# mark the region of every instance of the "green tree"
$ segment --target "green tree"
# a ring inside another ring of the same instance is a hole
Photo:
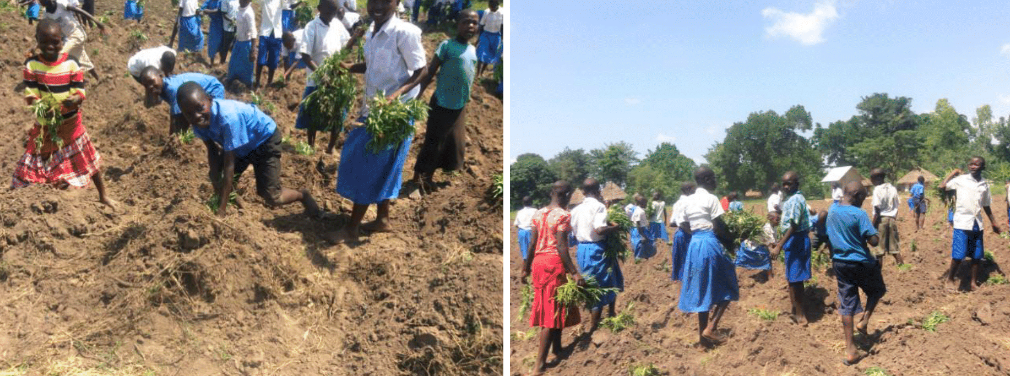
[[[921,158],[920,154],[923,144],[923,137],[914,134],[925,120],[911,110],[911,99],[906,97],[891,98],[885,93],[876,93],[862,99],[856,107],[858,114],[845,121],[835,121],[826,128],[817,125],[811,140],[813,144],[824,156],[829,165],[840,166],[853,165],[863,172],[878,166],[891,166],[894,170],[892,174],[916,166]],[[887,152],[889,146],[899,149],[892,153]]]
[[[963,164],[967,155],[979,153],[969,146],[971,126],[966,116],[957,112],[946,98],[938,99],[934,112],[925,115],[926,120],[920,130],[925,135],[924,150],[930,151],[925,164],[929,170],[943,171],[948,170],[949,166]]]
[[[632,168],[628,176],[628,192],[638,192],[648,196],[654,191],[660,191],[668,202],[676,199],[679,195],[679,187],[681,182],[693,179],[693,171],[697,168],[697,164],[691,159],[680,153],[675,145],[668,143],[662,143],[656,149],[647,152],[644,159],[637,165]]]
[[[637,154],[633,149],[632,145],[622,141],[617,143],[609,144],[604,149],[594,149],[590,151],[592,170],[592,175],[598,177],[602,183],[610,181],[624,187],[627,181],[627,177],[631,167],[637,163]]]
[[[591,156],[582,149],[577,149],[573,150],[566,147],[563,151],[559,153],[549,160],[548,164],[551,170],[558,179],[571,182],[575,187],[579,187],[585,179],[589,176],[591,167]]]
[[[545,160],[537,154],[528,153],[518,156],[516,162],[510,165],[510,177],[509,181],[510,191],[510,201],[513,209],[521,208],[523,196],[529,195],[533,198],[535,206],[542,206],[549,203],[551,186],[557,179]]]

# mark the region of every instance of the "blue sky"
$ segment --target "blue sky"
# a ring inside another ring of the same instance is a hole
[[[617,141],[629,141],[641,155],[663,141],[672,142],[685,154],[701,164],[708,149],[725,136],[725,129],[756,111],[773,110],[781,114],[795,104],[803,105],[816,122],[824,125],[853,116],[860,98],[879,92],[912,98],[915,113],[931,112],[939,98],[948,98],[958,112],[973,118],[977,107],[989,103],[996,117],[1010,116],[1010,3],[1003,1],[774,0],[754,1],[563,1],[539,1],[510,7],[510,46],[509,162],[530,151],[548,159],[567,147],[590,150]]]

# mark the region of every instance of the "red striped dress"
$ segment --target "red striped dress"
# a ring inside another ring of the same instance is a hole
[[[537,233],[537,238],[535,242],[531,274],[534,291],[534,296],[530,319],[530,326],[559,329],[575,325],[580,322],[579,311],[577,307],[565,307],[555,301],[556,291],[558,287],[566,283],[568,279],[565,269],[557,250],[558,241],[555,235],[560,231],[571,231],[570,218],[570,213],[560,208],[549,210],[542,208],[534,214],[533,225]]]

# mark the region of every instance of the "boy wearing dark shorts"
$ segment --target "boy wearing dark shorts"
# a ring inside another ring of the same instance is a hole
[[[860,208],[868,193],[857,180],[845,185],[843,196],[838,205],[832,207],[826,219],[826,228],[832,251],[832,266],[837,280],[838,290],[839,314],[841,315],[846,345],[846,356],[842,363],[852,365],[859,360],[853,340],[854,315],[863,312],[860,322],[855,327],[865,338],[870,317],[879,300],[887,292],[881,273],[880,263],[871,255],[868,245],[878,246],[879,236],[866,213]],[[859,288],[868,296],[865,312],[860,306]]]
[[[280,147],[281,137],[273,120],[253,105],[237,101],[211,98],[197,82],[186,82],[178,91],[178,101],[184,115],[193,127],[195,135],[203,140],[208,150],[209,176],[221,204],[217,210],[219,216],[225,215],[234,180],[250,165],[254,168],[257,192],[269,206],[278,206],[300,201],[309,215],[315,217],[320,213],[318,207],[307,190],[298,191],[282,187],[280,181]]]

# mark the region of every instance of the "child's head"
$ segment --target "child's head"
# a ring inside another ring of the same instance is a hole
[[[768,213],[766,217],[769,223],[770,223],[774,226],[778,226],[780,222],[781,213],[778,211],[772,211]]]
[[[49,8],[55,7],[56,3],[56,1],[54,0],[39,0],[40,5],[44,7]]]
[[[736,201],[738,198],[738,192],[734,191],[731,191],[728,196],[728,200],[732,201]]]
[[[162,72],[167,76],[171,76],[174,72],[174,68],[176,63],[176,55],[174,51],[165,51],[160,60],[161,68]]]
[[[634,197],[634,203],[640,207],[644,207],[646,204],[646,200],[644,196],[636,193]]]
[[[924,184],[924,178],[921,174],[917,179],[918,183],[923,184]]]
[[[777,193],[779,193],[780,189],[780,187],[778,183],[773,183],[770,189],[770,192],[774,194]]]
[[[497,11],[497,10],[499,6],[499,1],[497,0],[489,0],[488,4],[489,8],[493,11]]]
[[[319,12],[319,17],[321,21],[328,25],[331,20],[342,10],[340,6],[338,6],[336,0],[321,0],[316,8]]]
[[[870,173],[870,180],[873,185],[880,185],[884,183],[884,179],[886,174],[886,171],[880,168],[874,168]]]
[[[522,203],[524,207],[531,207],[532,205],[532,197],[527,195],[522,198]]]
[[[475,35],[478,29],[479,18],[476,12],[471,9],[466,9],[459,12],[456,22],[457,35],[457,39],[463,41],[467,41]]]
[[[710,191],[715,189],[717,185],[716,177],[714,171],[707,166],[702,166],[697,169],[694,174],[695,181],[698,187],[704,188]]]
[[[376,25],[383,24],[391,18],[395,12],[398,4],[399,4],[399,0],[367,0],[367,10]]]
[[[49,61],[54,61],[58,59],[63,46],[61,27],[57,20],[51,19],[43,19],[37,24],[36,31],[36,39],[41,57]]]
[[[680,187],[682,195],[690,195],[694,194],[695,191],[697,186],[694,182],[683,182]]]
[[[867,193],[861,182],[856,181],[852,181],[843,186],[844,192],[844,199],[853,206],[860,207],[867,196]]]
[[[591,178],[584,179],[581,189],[586,197],[592,197],[597,198],[600,194],[600,186],[599,182],[595,179]]]
[[[187,82],[179,88],[177,95],[177,101],[182,113],[186,119],[191,125],[205,129],[210,126],[211,109],[212,99],[200,85],[194,82]]]
[[[251,4],[251,0],[239,0],[239,3],[240,7],[244,8],[250,5]]]
[[[164,79],[164,73],[156,67],[148,67],[141,71],[139,78],[140,83],[145,87],[146,102],[151,106],[160,102],[160,95],[163,91]]]
[[[570,200],[571,196],[573,192],[573,188],[569,182],[563,180],[559,180],[553,184],[551,194],[552,200],[556,202],[560,207],[566,207]]]
[[[972,175],[980,175],[983,170],[984,172],[986,163],[984,158],[980,156],[975,156],[970,159],[968,165],[968,169]]]
[[[782,180],[782,189],[786,194],[791,195],[797,192],[799,188],[800,182],[799,176],[796,172],[792,171],[788,171],[783,175]],[[837,187],[837,182],[833,184]]]
[[[654,190],[652,196],[652,200],[656,201],[661,199],[662,197],[661,192],[657,190]]]
[[[284,31],[282,35],[282,41],[284,48],[289,51],[293,51],[295,47],[295,38],[294,34],[290,31]]]

